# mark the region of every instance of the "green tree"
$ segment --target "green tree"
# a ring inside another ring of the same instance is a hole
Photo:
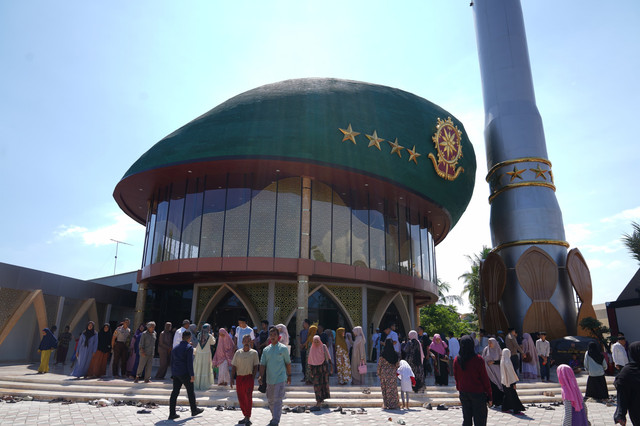
[[[483,246],[481,252],[473,255],[474,256],[466,255],[467,259],[471,262],[471,270],[458,278],[464,279],[465,284],[461,295],[468,294],[469,303],[471,304],[473,313],[477,316],[481,308],[480,301],[480,265],[482,260],[486,259],[491,251],[487,246]]]
[[[607,352],[611,352],[611,338],[603,336],[610,333],[610,329],[602,324],[603,323],[595,318],[591,317],[586,317],[580,321],[579,326],[583,329],[589,331],[593,337],[594,337],[605,347]]]
[[[456,307],[451,305],[434,304],[425,306],[420,309],[420,325],[424,327],[425,331],[431,336],[437,333],[447,337],[448,332],[452,332],[457,336],[469,333],[475,329],[471,324],[461,319]]]
[[[633,232],[630,234],[623,234],[622,240],[635,259],[640,263],[640,224],[632,221]]]
[[[437,304],[444,305],[451,305],[453,304],[462,305],[463,301],[462,297],[458,295],[450,295],[447,293],[451,290],[451,286],[448,282],[442,281],[439,277],[436,284],[438,288],[438,299]]]

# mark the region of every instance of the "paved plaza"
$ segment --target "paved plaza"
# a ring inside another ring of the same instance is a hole
[[[87,403],[74,403],[66,405],[41,401],[23,401],[16,403],[0,402],[0,425],[33,425],[37,424],[60,425],[82,425],[86,424],[107,425],[148,425],[152,424],[167,425],[177,424],[194,425],[234,425],[243,417],[240,411],[219,411],[207,407],[202,415],[192,418],[189,411],[180,412],[181,417],[175,421],[168,421],[168,407],[163,405],[147,414],[137,414],[141,408],[132,406],[118,406],[96,407]],[[394,425],[398,424],[415,425],[462,425],[462,411],[458,408],[452,408],[446,411],[428,410],[421,408],[406,410],[384,410],[377,408],[368,408],[366,414],[342,414],[326,409],[320,412],[283,414],[280,424],[300,426],[349,425]],[[529,406],[523,416],[517,416],[489,409],[488,425],[560,425],[562,421],[563,409],[556,406],[554,410]],[[589,418],[593,426],[612,424],[615,407],[597,403],[587,402]],[[257,426],[267,425],[271,417],[267,408],[254,408],[252,415],[253,424]],[[547,408],[549,404],[541,404]]]

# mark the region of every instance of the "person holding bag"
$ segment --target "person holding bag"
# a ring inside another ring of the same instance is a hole
[[[314,387],[315,397],[317,402],[315,406],[320,406],[326,399],[330,398],[329,379],[329,372],[331,368],[331,358],[327,346],[322,343],[320,336],[315,335],[308,354],[308,364],[310,367],[311,373],[311,380]]]

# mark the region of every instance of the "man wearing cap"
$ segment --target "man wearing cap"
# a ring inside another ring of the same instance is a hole
[[[544,331],[539,332],[540,338],[536,342],[535,346],[539,361],[540,370],[540,374],[542,381],[550,381],[550,368],[549,364],[550,348],[550,343],[546,339],[546,332]]]
[[[190,320],[186,319],[182,321],[182,327],[177,330],[176,331],[174,335],[173,342],[173,348],[177,347],[182,341],[182,337],[183,333],[189,329],[190,324]]]
[[[502,330],[498,330],[496,335],[496,339],[501,349],[501,350],[506,348],[506,343],[504,337],[504,333]]]
[[[617,343],[613,344],[611,348],[614,362],[616,369],[618,372],[629,362],[626,347],[626,339],[623,333],[619,333],[617,339]]]
[[[170,409],[169,420],[173,420],[180,417],[176,412],[176,405],[178,395],[183,385],[186,389],[192,416],[196,416],[205,410],[197,406],[194,388],[193,349],[190,343],[191,337],[191,331],[185,330],[181,335],[181,342],[172,350],[171,361],[171,366],[173,385],[173,389],[170,398]]]

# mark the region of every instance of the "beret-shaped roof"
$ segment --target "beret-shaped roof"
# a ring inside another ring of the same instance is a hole
[[[341,169],[376,178],[402,188],[428,200],[448,213],[451,226],[456,223],[466,208],[473,191],[476,168],[475,153],[462,124],[451,114],[433,103],[405,91],[384,86],[346,80],[309,78],[284,81],[259,87],[231,98],[162,139],[138,159],[126,173],[118,186],[137,175],[164,168],[194,163],[244,159],[301,162]],[[432,139],[437,130],[438,119],[444,120],[450,117],[461,133],[461,156],[457,165],[465,170],[454,180],[445,180],[436,173],[430,154],[437,160],[437,152]],[[349,127],[359,135],[354,136],[355,144],[343,134]],[[401,156],[393,153],[391,143],[404,147],[400,152]],[[408,150],[414,148],[419,155],[411,162]],[[380,150],[367,135],[378,137]]]

